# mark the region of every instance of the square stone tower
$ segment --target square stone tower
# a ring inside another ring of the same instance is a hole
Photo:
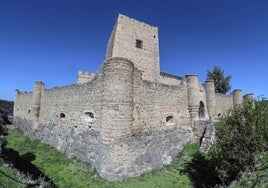
[[[122,57],[128,59],[133,62],[135,67],[142,71],[143,79],[155,82],[158,80],[160,74],[159,57],[158,28],[136,20],[123,15],[119,14],[110,37],[107,47],[106,54],[106,59],[114,57]]]

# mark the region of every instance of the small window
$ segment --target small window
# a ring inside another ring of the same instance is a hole
[[[167,124],[168,122],[171,123],[174,118],[173,116],[167,116],[166,119]]]
[[[136,39],[136,48],[138,48],[142,49],[143,47],[143,41],[138,39]]]
[[[94,118],[94,114],[91,112],[86,112],[84,113],[90,117],[90,118]]]
[[[60,116],[60,118],[65,118],[65,114],[63,113],[61,113]]]
[[[30,110],[28,110],[28,114],[30,114]]]

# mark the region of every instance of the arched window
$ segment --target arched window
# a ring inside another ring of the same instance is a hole
[[[172,115],[166,117],[166,124],[169,125],[173,125],[175,123],[175,119],[174,116],[170,116]]]
[[[94,114],[91,112],[86,112],[84,113],[90,117],[90,118],[94,118]]]
[[[205,118],[205,106],[203,102],[204,101],[200,101],[199,108],[199,112],[198,110],[199,116],[199,118]]]
[[[65,114],[63,113],[61,113],[60,116],[60,118],[65,118]]]
[[[171,116],[167,116],[166,118],[166,122],[169,122],[175,117]]]

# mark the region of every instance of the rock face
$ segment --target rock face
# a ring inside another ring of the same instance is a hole
[[[207,153],[214,142],[215,140],[215,128],[213,124],[216,122],[213,123],[211,122],[207,124],[204,130],[203,134],[201,138],[201,145],[199,149],[202,152]]]
[[[96,74],[86,74],[81,71],[78,75],[78,84],[74,84],[50,89],[45,89],[45,84],[39,81],[35,83],[33,92],[26,92],[16,91],[14,107],[14,123],[32,138],[38,138],[70,156],[75,156],[82,160],[93,164],[100,175],[109,180],[120,180],[127,177],[137,176],[166,164],[169,164],[182,148],[204,129],[204,127],[195,126],[197,121],[215,116],[240,103],[242,98],[241,92],[236,92],[235,97],[215,94],[213,81],[209,81],[204,84],[199,83],[197,75],[190,74],[185,77],[176,76],[165,73],[160,73],[158,41],[158,28],[122,15],[119,15],[114,27],[107,46],[106,59]]]

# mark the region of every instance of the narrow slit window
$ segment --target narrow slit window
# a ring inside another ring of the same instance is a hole
[[[63,113],[61,113],[60,116],[60,118],[65,118],[65,114]]]
[[[138,39],[136,39],[136,48],[138,48],[142,49],[143,47],[143,41]]]

